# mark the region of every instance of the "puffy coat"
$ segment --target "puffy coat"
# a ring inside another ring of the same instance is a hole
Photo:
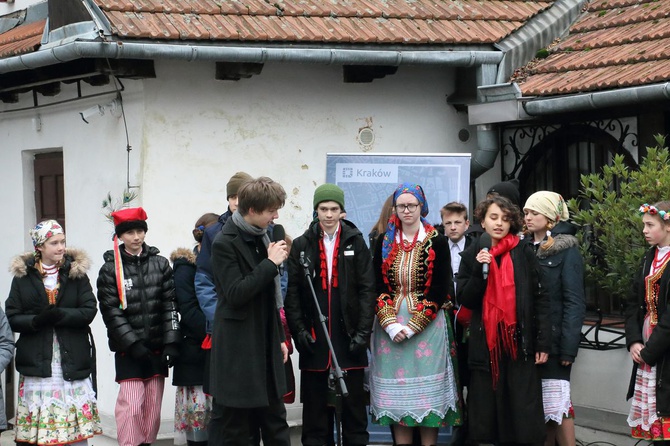
[[[344,368],[363,367],[367,366],[367,359],[364,350],[359,354],[350,354],[349,349],[351,338],[358,335],[368,343],[374,319],[374,307],[376,299],[375,281],[370,252],[360,231],[350,222],[342,221],[337,265],[338,271],[337,305],[333,304],[321,309],[323,313],[330,316],[329,325],[330,333],[340,366]],[[294,239],[288,261],[289,278],[288,289],[285,304],[285,311],[290,330],[294,335],[304,330],[317,335],[312,355],[300,353],[300,369],[322,370],[329,366],[329,350],[315,308],[314,299],[305,276],[304,268],[300,263],[301,252],[310,260],[309,268],[312,284],[321,301],[331,303],[322,288],[319,243],[321,230],[318,222],[313,222],[303,235]],[[330,314],[332,308],[340,308],[340,314]],[[342,326],[343,330],[332,330]]]
[[[49,326],[38,329],[33,328],[32,322],[35,316],[49,304],[41,274],[35,267],[35,259],[33,253],[27,253],[13,259],[10,269],[13,276],[10,293],[6,303],[6,314],[12,330],[20,334],[16,347],[16,370],[24,376],[41,377],[52,377],[51,369],[54,329],[60,348],[63,377],[66,381],[85,379],[91,375],[95,368],[93,351],[89,337],[89,326],[97,312],[95,298],[86,272],[90,266],[90,260],[82,250],[67,249],[63,264],[59,270],[60,287],[55,305],[65,313],[64,317],[53,326]]]
[[[541,242],[540,247],[537,251],[538,260],[543,270],[543,282],[547,285],[551,306],[551,324],[552,342],[550,354],[558,357],[560,361],[567,361],[574,362],[578,352],[583,322],[586,308],[583,277],[584,267],[583,260],[578,248],[579,244],[578,239],[573,235],[561,232],[568,229],[567,223],[563,222],[552,229],[553,245],[546,250],[540,249],[547,241]]]
[[[205,352],[200,346],[206,335],[205,328],[205,317],[199,305],[196,295],[194,282],[196,270],[195,260],[196,256],[191,249],[180,248],[174,251],[170,256],[173,266],[175,290],[180,318],[181,341],[179,346],[180,352],[174,366],[172,384],[176,386],[191,386],[202,385],[204,380]]]
[[[144,244],[140,256],[132,256],[125,251],[122,243],[120,249],[126,285],[127,308],[122,311],[116,285],[114,266],[114,255],[112,250],[105,252],[103,256],[105,263],[101,268],[97,280],[98,298],[103,319],[107,329],[110,349],[115,352],[128,352],[131,345],[142,340],[146,347],[152,350],[161,350],[165,345],[179,342],[180,338],[172,270],[167,259],[159,255],[159,249]]]
[[[659,281],[660,286],[658,294],[657,310],[658,322],[652,333],[640,354],[646,364],[657,367],[656,392],[657,416],[670,417],[670,388],[667,384],[670,380],[670,311],[668,311],[670,287],[670,267],[666,267]],[[625,330],[627,349],[635,342],[643,343],[642,328],[647,309],[645,293],[644,279],[649,273],[657,248],[653,247],[647,252],[634,282],[632,293],[627,305]],[[635,380],[638,365],[634,362],[627,398],[633,397]]]

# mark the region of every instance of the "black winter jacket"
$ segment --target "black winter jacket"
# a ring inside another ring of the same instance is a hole
[[[547,250],[540,249],[547,241],[541,242],[537,250],[537,257],[543,271],[543,280],[547,287],[550,298],[551,308],[551,324],[552,342],[550,354],[558,357],[560,361],[567,361],[574,362],[577,355],[581,338],[581,332],[586,308],[583,277],[584,269],[583,260],[578,248],[579,243],[577,238],[573,235],[562,232],[568,230],[567,222],[562,222],[551,231],[555,243]],[[532,247],[532,237],[527,238]]]
[[[196,296],[194,283],[196,268],[196,256],[191,249],[180,248],[172,253],[170,257],[173,264],[175,290],[180,318],[181,341],[179,348],[179,355],[174,365],[172,384],[176,386],[190,386],[203,385],[205,362],[205,351],[200,347],[206,335],[205,328],[205,317],[200,307]]]
[[[103,254],[105,264],[101,267],[97,281],[98,298],[103,319],[107,329],[110,349],[115,352],[128,352],[131,345],[141,341],[150,349],[155,351],[162,350],[165,345],[179,342],[180,338],[172,270],[167,259],[159,255],[159,249],[144,244],[140,256],[133,256],[127,253],[121,243],[120,248],[126,285],[127,309],[121,310],[114,268],[114,255],[112,249]]]
[[[37,329],[33,328],[32,322],[36,315],[49,304],[42,277],[35,267],[35,259],[33,253],[27,253],[14,259],[10,269],[14,276],[9,296],[6,302],[6,315],[13,331],[20,334],[16,347],[16,370],[24,376],[39,377],[52,377],[51,367],[54,329],[60,348],[63,376],[66,381],[78,380],[87,378],[95,368],[93,351],[89,338],[89,326],[97,312],[95,298],[86,272],[90,266],[90,260],[83,251],[68,249],[65,255],[65,260],[59,271],[60,286],[56,304],[66,315],[54,325]]]
[[[516,300],[518,343],[518,360],[534,361],[535,352],[549,353],[551,344],[550,327],[550,307],[548,293],[542,279],[542,272],[532,247],[526,243],[519,243],[510,253],[514,267],[514,279],[516,291]],[[470,369],[490,370],[490,358],[482,321],[482,305],[487,283],[482,274],[482,264],[476,261],[476,256],[479,250],[478,244],[474,243],[460,254],[462,258],[457,279],[457,298],[460,303],[473,311],[470,328],[469,349],[469,356],[468,360]]]
[[[330,314],[330,306],[321,309],[330,319],[332,344],[342,347],[336,350],[341,368],[351,368],[368,366],[364,348],[360,350],[360,354],[350,354],[349,347],[352,338],[357,335],[368,345],[374,319],[374,307],[376,299],[375,282],[370,252],[361,233],[352,222],[342,220],[340,227],[340,238],[337,264],[338,272],[337,305],[340,309],[340,314]],[[289,280],[285,306],[285,313],[290,330],[294,336],[302,330],[313,331],[317,341],[312,355],[300,352],[300,369],[322,370],[328,367],[328,347],[322,335],[323,330],[316,312],[315,303],[300,260],[301,252],[309,259],[310,277],[315,290],[324,302],[328,300],[322,287],[319,241],[322,233],[318,222],[313,222],[303,235],[294,239],[288,261]],[[332,326],[344,327],[344,332],[332,332]]]
[[[646,364],[657,367],[656,393],[657,415],[665,417],[670,416],[670,364],[670,311],[668,311],[670,287],[670,267],[666,267],[661,277],[658,297],[657,308],[658,323],[641,351],[640,355]],[[625,330],[627,349],[634,343],[643,343],[642,328],[647,309],[647,304],[645,298],[645,290],[644,279],[649,273],[657,248],[653,247],[647,252],[634,282],[632,293],[627,305]],[[635,380],[638,365],[634,362],[627,398],[633,397]]]

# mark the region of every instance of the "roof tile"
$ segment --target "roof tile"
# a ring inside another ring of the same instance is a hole
[[[532,62],[524,69],[518,70],[521,74],[515,79],[525,96],[548,96],[593,91],[670,81],[670,0],[599,0],[589,4],[587,10],[571,28],[569,35],[553,48],[546,59]]]
[[[432,0],[279,0],[271,2],[267,0],[94,0],[111,22],[113,31],[120,38],[136,38],[170,40],[225,40],[307,42],[398,43],[409,45],[457,43],[463,44],[484,43],[492,44],[521,27],[525,21],[552,5],[554,0],[482,0],[478,1],[464,0],[436,1]],[[238,34],[230,31],[232,25]]]
[[[46,22],[46,19],[28,24],[20,25],[0,35],[0,57],[8,57],[33,52],[39,47]]]

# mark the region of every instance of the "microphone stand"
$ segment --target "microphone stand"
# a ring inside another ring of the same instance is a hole
[[[328,405],[335,408],[335,421],[337,441],[338,446],[342,445],[341,431],[340,427],[342,408],[342,404],[341,397],[348,397],[348,392],[344,378],[344,373],[340,367],[328,332],[328,328],[326,323],[327,319],[321,310],[315,290],[311,280],[311,275],[309,269],[309,259],[305,257],[304,252],[300,252],[300,262],[304,270],[305,276],[311,292],[321,325],[332,359],[332,366],[329,373],[328,382],[329,393],[328,396]]]

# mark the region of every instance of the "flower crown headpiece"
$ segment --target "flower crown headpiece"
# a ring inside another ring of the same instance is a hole
[[[648,212],[650,215],[659,215],[662,220],[666,221],[670,220],[670,213],[663,210],[660,210],[653,205],[650,205],[646,203],[639,207],[638,211],[640,216]]]

